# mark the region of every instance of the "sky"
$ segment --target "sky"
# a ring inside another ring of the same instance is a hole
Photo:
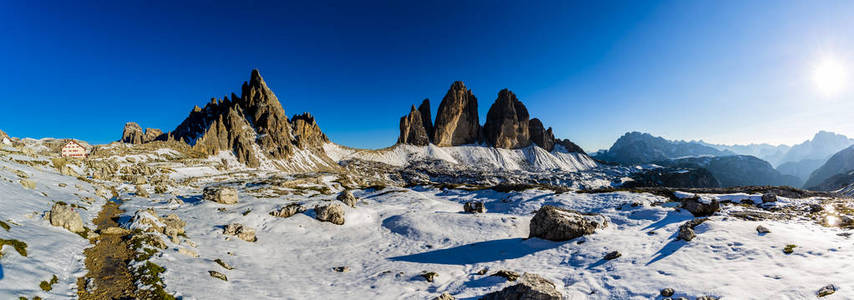
[[[238,91],[254,67],[259,70],[289,115],[311,111],[324,132],[336,143],[359,148],[379,148],[392,145],[398,137],[399,118],[426,97],[431,100],[433,114],[453,81],[462,80],[478,99],[481,123],[500,89],[509,88],[558,138],[568,138],[589,151],[606,148],[627,131],[640,131],[675,139],[727,144],[769,143],[800,144],[822,129],[854,137],[854,1],[371,1],[239,2],[130,1],[0,1],[0,128],[15,137],[78,138],[95,144],[119,140],[125,121],[168,131],[176,128],[194,106]]]

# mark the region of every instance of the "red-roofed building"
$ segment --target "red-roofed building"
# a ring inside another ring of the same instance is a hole
[[[72,157],[83,158],[87,156],[87,152],[85,147],[74,141],[71,140],[62,147],[61,154],[64,157]]]

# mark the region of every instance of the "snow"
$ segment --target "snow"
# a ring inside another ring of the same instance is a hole
[[[323,146],[327,156],[336,161],[356,158],[364,160],[385,163],[393,166],[404,167],[413,161],[424,160],[440,160],[455,164],[474,166],[498,170],[514,171],[519,170],[538,171],[557,170],[571,172],[586,170],[597,166],[596,162],[587,155],[578,153],[571,153],[559,146],[551,153],[535,145],[519,149],[505,149],[476,145],[468,145],[448,147],[439,147],[431,144],[427,146],[419,146],[400,144],[385,149],[375,150],[355,150],[329,143]]]
[[[81,214],[85,227],[94,228],[91,219],[95,217],[104,199],[96,196],[94,187],[73,177],[60,175],[52,167],[30,166],[5,159],[9,157],[16,160],[31,161],[38,160],[28,156],[17,154],[6,156],[0,155],[0,216],[0,220],[11,226],[9,231],[0,228],[0,239],[16,239],[27,243],[27,257],[20,256],[11,246],[2,247],[3,256],[0,260],[0,299],[16,299],[21,296],[29,297],[38,296],[45,298],[71,298],[76,296],[76,279],[86,274],[84,263],[83,249],[90,245],[87,240],[62,228],[50,226],[50,222],[42,218],[43,212],[50,210],[54,202],[60,201],[81,206],[86,209],[74,209]],[[21,186],[16,170],[25,172],[36,184],[36,188],[32,191]],[[54,274],[60,280],[49,293],[38,288],[41,281],[49,281]],[[82,196],[96,199],[91,205],[82,200]],[[58,183],[66,183],[66,187],[59,187]]]
[[[255,198],[242,191],[238,205],[225,205],[201,201],[196,190],[184,190],[186,204],[176,208],[164,197],[155,200],[133,199],[123,206],[131,215],[134,210],[154,206],[160,215],[174,213],[187,222],[187,236],[197,244],[200,259],[178,254],[176,244],[153,260],[168,269],[164,276],[168,290],[187,299],[231,298],[356,299],[428,299],[447,291],[459,299],[473,299],[511,284],[500,278],[477,275],[477,271],[489,267],[489,274],[502,269],[537,273],[554,282],[567,299],[654,299],[662,288],[674,288],[679,296],[693,297],[707,295],[738,299],[766,299],[771,294],[780,299],[810,299],[820,287],[833,283],[839,288],[837,299],[854,297],[854,284],[849,275],[854,259],[854,248],[838,229],[821,227],[807,221],[777,221],[751,222],[717,215],[695,228],[698,235],[691,243],[674,239],[679,225],[693,218],[687,211],[675,211],[672,205],[651,205],[668,201],[659,196],[621,192],[598,194],[554,193],[538,190],[504,193],[489,190],[469,191],[415,187],[354,192],[361,199],[355,208],[345,207],[347,223],[340,226],[313,220],[313,206],[334,201],[334,194],[269,198]],[[605,215],[611,224],[594,234],[564,243],[526,238],[532,212],[546,204]],[[258,242],[252,243],[222,236],[222,225],[237,222],[257,229]],[[275,218],[266,213],[294,201],[310,209],[289,218]],[[462,204],[471,200],[485,201],[487,214],[462,214]],[[417,276],[427,270],[440,274],[431,284]],[[227,274],[227,283],[207,276],[208,269]],[[605,254],[616,249],[623,257],[610,261],[602,260]],[[227,271],[212,261],[219,258],[236,267]],[[788,244],[797,244],[796,252],[787,256],[781,249]],[[754,228],[760,224],[771,229],[771,234],[759,235]],[[338,273],[331,269],[340,266],[350,266],[350,272]],[[718,195],[724,198],[744,195]],[[803,200],[784,199],[791,203]]]

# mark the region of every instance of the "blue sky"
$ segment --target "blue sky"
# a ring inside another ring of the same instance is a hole
[[[411,1],[282,3],[251,1],[245,3],[133,1],[0,1],[0,95],[0,129],[19,137],[73,137],[100,144],[119,139],[124,122],[135,121],[143,126],[173,130],[195,105],[235,92],[256,67],[279,98],[289,116],[306,110],[315,115],[322,129],[337,143],[355,147],[382,148],[396,142],[399,117],[425,97],[433,102],[433,114],[452,81],[463,80],[478,98],[482,122],[499,89],[510,88],[527,106],[530,114],[553,128],[557,136],[573,140],[589,151],[607,147],[626,131],[643,131],[675,139],[701,139],[716,143],[799,143],[821,129],[854,136],[852,89],[846,84],[831,96],[819,92],[813,80],[815,64],[828,59],[847,72],[854,59],[854,2],[736,1],[609,2],[531,1]]]

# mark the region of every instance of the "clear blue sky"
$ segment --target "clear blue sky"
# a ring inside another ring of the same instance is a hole
[[[168,131],[177,126],[194,106],[236,91],[254,67],[259,69],[290,115],[309,110],[333,141],[350,146],[376,148],[393,144],[397,137],[399,117],[426,96],[433,101],[433,114],[451,82],[462,79],[478,98],[482,120],[500,88],[511,88],[527,106],[530,113],[554,129],[557,136],[573,140],[589,151],[605,148],[626,131],[638,130],[676,139],[701,139],[717,143],[798,143],[822,129],[854,136],[852,89],[846,85],[832,95],[819,94],[812,79],[814,66],[826,56],[847,71],[854,56],[854,1],[819,2],[809,1],[637,1],[600,3],[559,1],[421,1],[343,2],[290,4],[262,2],[234,3],[162,1],[0,1],[0,102],[0,128],[17,137],[73,137],[99,144],[119,139],[124,122],[131,121]]]

